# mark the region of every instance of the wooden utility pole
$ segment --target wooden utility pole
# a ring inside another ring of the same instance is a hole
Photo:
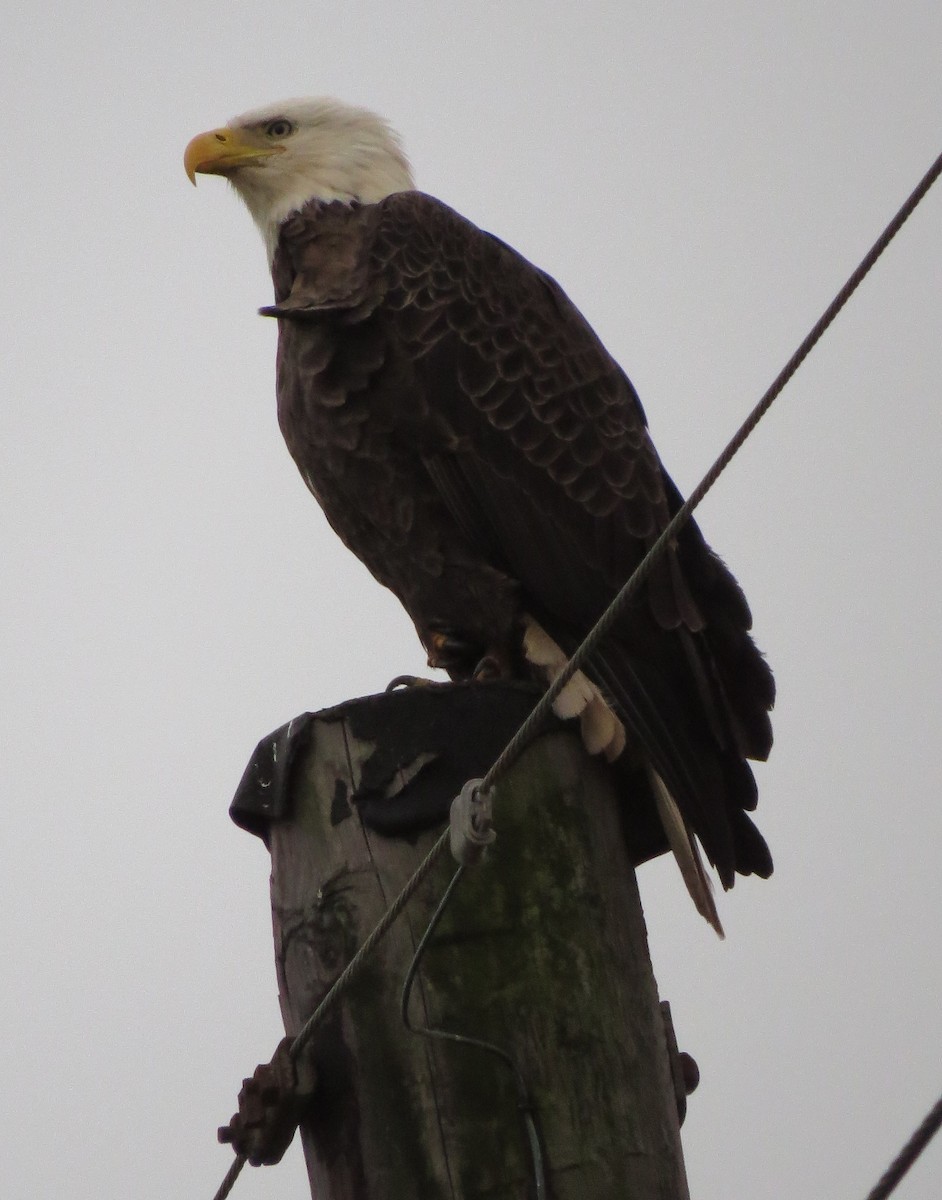
[[[586,756],[574,731],[558,726],[531,746],[496,791],[496,840],[482,863],[467,870],[422,961],[412,996],[412,1020],[497,1045],[513,1059],[532,1102],[549,1200],[687,1200],[675,1087],[634,872],[616,808],[631,797],[615,797],[607,768]],[[350,703],[297,722],[260,746],[233,807],[234,819],[266,837],[272,857],[271,893],[280,1001],[287,1033],[296,1033],[436,839],[442,826],[393,838],[376,830],[417,826],[441,816],[467,776],[482,775],[533,703],[532,692],[512,685],[412,688]],[[300,1129],[315,1200],[524,1200],[535,1195],[533,1152],[525,1132],[515,1074],[502,1059],[474,1047],[418,1037],[399,1020],[399,995],[417,944],[456,865],[444,859],[311,1042],[319,1080],[314,1108]]]

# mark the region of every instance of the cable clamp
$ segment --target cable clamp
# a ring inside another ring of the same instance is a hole
[[[450,811],[450,846],[453,857],[460,865],[472,865],[480,861],[489,845],[495,840],[496,836],[492,821],[493,790],[484,791],[481,787],[482,780],[474,779],[467,782],[452,803]]]
[[[286,1037],[280,1042],[270,1063],[258,1066],[252,1077],[244,1080],[238,1099],[239,1111],[217,1132],[220,1143],[229,1144],[253,1166],[271,1165],[280,1161],[291,1142],[301,1120],[310,1109],[317,1085],[317,1074],[309,1056],[303,1053],[295,1059],[292,1054],[293,1037]]]

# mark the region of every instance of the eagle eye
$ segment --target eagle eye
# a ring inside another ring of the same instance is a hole
[[[293,125],[287,118],[276,118],[268,123],[265,128],[266,135],[275,139],[281,139],[287,137],[293,130]]]

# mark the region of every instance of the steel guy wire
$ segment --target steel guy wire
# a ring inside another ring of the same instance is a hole
[[[941,1096],[868,1196],[866,1200],[886,1200],[918,1158],[942,1125],[942,1098]]]

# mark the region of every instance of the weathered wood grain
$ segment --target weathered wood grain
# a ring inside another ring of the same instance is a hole
[[[498,836],[484,863],[468,870],[422,963],[412,1000],[414,1019],[495,1043],[513,1056],[534,1099],[552,1200],[687,1200],[675,1100],[636,880],[621,837],[617,805],[631,800],[613,795],[606,770],[587,758],[574,734],[559,730],[539,739],[498,790],[495,813]],[[399,1018],[399,991],[417,942],[455,866],[447,859],[411,904],[315,1039],[320,1085],[318,1105],[301,1130],[313,1194],[319,1200],[522,1200],[532,1194],[532,1171],[512,1073],[497,1058],[472,1048],[427,1040],[406,1032]],[[352,737],[347,720],[317,721],[293,783],[292,816],[271,826],[272,902],[279,990],[286,1030],[295,1033],[431,846],[438,830],[407,840],[383,837],[365,828],[350,801],[374,744]]]

